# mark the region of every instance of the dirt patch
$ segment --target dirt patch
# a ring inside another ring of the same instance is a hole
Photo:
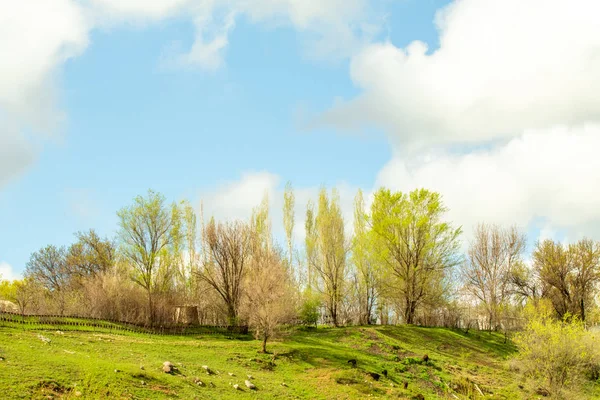
[[[61,398],[69,393],[72,389],[65,386],[58,382],[54,381],[42,381],[37,384],[36,389],[43,395],[47,398]]]
[[[169,395],[175,395],[176,397],[177,393],[176,392],[170,389],[166,386],[158,385],[153,385],[149,387],[151,390],[163,393]]]

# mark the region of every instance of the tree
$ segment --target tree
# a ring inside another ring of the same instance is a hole
[[[245,291],[247,312],[249,323],[255,333],[255,337],[262,340],[262,352],[267,353],[267,341],[275,335],[281,324],[290,319],[293,314],[293,302],[290,277],[284,264],[280,253],[259,243],[253,245],[252,260],[246,277],[248,290]]]
[[[50,294],[58,303],[59,312],[62,316],[65,310],[66,302],[66,294],[67,288],[70,283],[71,274],[67,266],[66,257],[66,251],[64,247],[58,248],[52,245],[48,245],[31,255],[30,259],[26,266],[25,277],[32,280],[47,290]]]
[[[345,237],[344,228],[344,222],[339,204],[339,197],[334,188],[331,198],[328,198],[325,188],[320,190],[317,214],[313,221],[313,214],[309,204],[306,226],[308,226],[306,243],[308,263],[311,269],[315,271],[320,279],[321,285],[320,289],[325,299],[325,303],[331,322],[337,327],[339,323],[339,309],[343,298],[347,264],[347,256],[349,245]]]
[[[168,247],[174,240],[172,229],[175,221],[173,215],[165,205],[165,197],[149,189],[147,197],[137,196],[131,206],[123,208],[118,212],[120,230],[119,235],[121,240],[122,254],[124,258],[133,268],[132,280],[146,291],[148,304],[148,321],[150,325],[154,324],[155,317],[154,298],[157,273],[161,270],[169,268],[168,261]]]
[[[561,318],[568,313],[579,316],[581,320],[585,321],[588,305],[593,303],[593,298],[597,284],[600,280],[600,243],[585,239],[566,247],[549,239],[537,244],[533,254],[533,262],[534,268],[542,284],[544,295],[550,299],[557,314]]]
[[[294,212],[295,200],[295,196],[290,181],[286,185],[284,193],[283,220],[286,236],[288,248],[288,255],[289,259],[288,264],[290,269],[292,268],[293,256],[293,232],[295,221]]]
[[[469,246],[466,263],[463,262],[462,275],[466,290],[483,304],[487,313],[490,330],[496,329],[500,322],[500,311],[506,306],[511,294],[511,278],[513,271],[522,261],[521,257],[526,243],[524,235],[520,234],[516,228],[504,229],[496,225],[479,224],[475,229],[473,242]]]
[[[114,266],[116,258],[116,247],[114,243],[107,239],[101,239],[93,229],[84,233],[80,232],[76,234],[78,241],[70,246],[66,256],[66,261],[70,274],[80,279],[91,278],[105,272],[110,268]]]
[[[397,280],[396,290],[401,297],[404,321],[409,324],[414,323],[417,308],[432,295],[443,279],[446,270],[457,265],[460,260],[458,255],[460,228],[455,228],[441,219],[447,210],[443,204],[440,194],[421,189],[405,194],[400,192],[394,193],[387,189],[383,188],[376,192],[371,209],[371,230],[374,240],[378,242],[382,261]]]
[[[369,217],[365,210],[363,194],[360,189],[355,198],[354,221],[354,235],[352,247],[352,262],[355,269],[355,280],[358,297],[359,307],[359,324],[371,324],[373,320],[376,302],[378,285],[378,272],[376,268],[376,261],[374,255],[374,251],[368,229]]]
[[[34,302],[35,296],[35,285],[31,278],[24,278],[26,279],[9,281],[8,280],[0,281],[0,297],[16,304],[20,313],[24,316],[28,307]]]
[[[33,303],[34,303],[36,291],[35,284],[31,279],[26,278],[21,280],[13,281],[14,293],[11,299],[18,306],[21,313],[24,316],[28,307]]]
[[[213,217],[204,230],[204,237],[206,249],[206,256],[197,274],[198,278],[210,285],[219,295],[226,305],[229,325],[237,325],[243,291],[243,286],[247,270],[247,266],[251,250],[251,231],[247,225],[239,221],[231,223],[215,223]]]
[[[253,209],[250,228],[253,238],[253,245],[258,245],[263,246],[267,249],[272,248],[271,221],[269,211],[269,200],[268,193],[265,191],[261,204]]]

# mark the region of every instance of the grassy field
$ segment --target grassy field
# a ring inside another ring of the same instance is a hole
[[[311,330],[297,329],[270,345],[271,354],[258,353],[259,343],[248,337],[228,338],[222,335],[188,336],[184,337],[73,331],[38,331],[6,327],[0,328],[0,385],[3,399],[34,398],[91,398],[155,399],[164,398],[201,399],[337,399],[392,398],[456,399],[479,398],[481,389],[487,399],[533,399],[539,397],[525,388],[517,375],[509,370],[506,362],[515,352],[514,346],[504,343],[501,335],[476,332],[465,333],[439,328],[377,326]],[[161,368],[164,361],[172,362],[179,369],[173,374],[164,373]],[[600,398],[599,387],[589,385],[586,397]],[[249,374],[257,390],[248,390],[244,384]],[[207,365],[214,373],[208,376],[202,365]],[[357,359],[356,369],[347,361],[351,359]],[[377,373],[382,376],[376,381],[369,373]],[[431,361],[423,362],[422,358],[426,353]],[[235,390],[232,384],[238,384],[242,390]],[[205,386],[194,383],[199,378]]]

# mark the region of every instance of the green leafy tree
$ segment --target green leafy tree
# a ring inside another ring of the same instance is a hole
[[[339,196],[335,188],[330,199],[328,196],[326,190],[322,189],[319,195],[318,210],[315,218],[310,205],[307,211],[307,257],[310,270],[315,271],[320,283],[317,286],[323,295],[329,318],[335,326],[339,326],[340,306],[343,299],[346,282],[347,264],[347,255],[350,247],[344,232],[344,222],[339,204]]]
[[[11,281],[5,280],[0,282],[0,298],[10,301],[16,304],[21,314],[24,315],[29,307],[34,303],[36,291],[35,284],[31,278],[23,278],[25,279]]]
[[[165,274],[169,269],[169,247],[176,239],[173,228],[176,223],[176,217],[166,205],[164,196],[149,189],[147,197],[137,196],[134,200],[133,204],[118,211],[120,231],[119,236],[121,243],[121,253],[125,261],[131,266],[133,271],[132,280],[146,291],[148,304],[148,323],[153,326],[155,319],[154,297],[156,293],[156,289],[160,287],[157,277]]]
[[[293,232],[295,221],[294,211],[295,203],[295,196],[290,181],[286,185],[284,193],[283,220],[286,237],[287,241],[288,249],[288,265],[290,269],[292,268],[293,256]]]
[[[387,189],[383,188],[376,192],[371,209],[371,232],[378,245],[378,250],[381,261],[396,280],[394,289],[400,297],[404,321],[409,324],[414,323],[418,307],[434,295],[444,278],[446,270],[455,266],[460,262],[459,245],[460,228],[454,228],[442,219],[447,210],[443,204],[440,194],[423,189],[416,190],[406,194],[400,192],[394,193]]]
[[[76,278],[80,280],[93,277],[105,272],[115,265],[116,257],[116,247],[114,242],[108,239],[102,239],[93,229],[87,232],[80,232],[76,234],[78,241],[70,246],[66,256],[66,262],[70,273]]]
[[[541,283],[544,296],[550,299],[557,315],[562,318],[566,314],[576,315],[585,322],[587,310],[594,304],[594,297],[597,293],[597,285],[600,280],[600,243],[584,238],[575,244],[565,246],[558,242],[547,240],[537,244],[533,254],[533,267]]]
[[[362,191],[360,189],[355,198],[354,221],[354,235],[352,245],[352,263],[355,269],[355,278],[359,307],[359,324],[370,324],[373,322],[378,292],[379,273],[375,256],[375,250],[372,241],[372,237],[369,233],[368,225],[369,223],[369,215],[365,211],[365,205]]]

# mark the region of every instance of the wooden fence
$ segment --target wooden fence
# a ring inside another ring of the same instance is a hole
[[[140,333],[152,335],[208,335],[212,334],[225,335],[244,335],[248,333],[248,326],[189,325],[176,324],[152,326],[124,321],[110,320],[79,316],[44,315],[24,314],[4,311],[0,311],[0,326],[7,327],[15,327],[19,326],[27,330],[48,330],[102,332],[107,333]]]

